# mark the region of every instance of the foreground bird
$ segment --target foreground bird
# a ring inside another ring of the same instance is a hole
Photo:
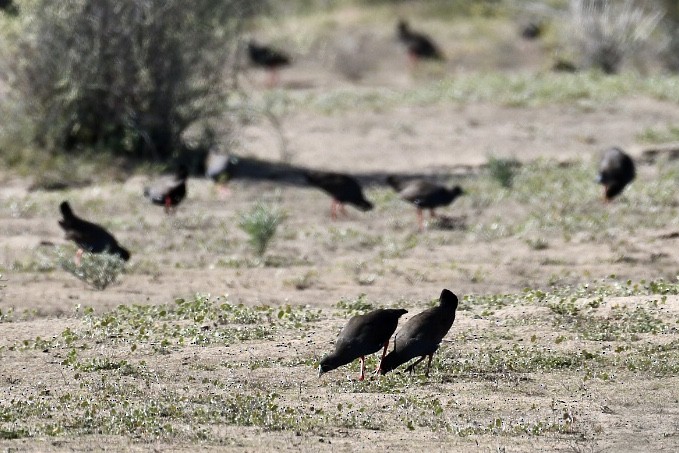
[[[144,189],[144,196],[150,199],[152,203],[164,206],[165,213],[169,214],[172,210],[173,212],[186,195],[186,180],[188,176],[188,169],[184,166],[180,164],[175,175],[163,177]]]
[[[76,254],[76,263],[79,264],[84,250],[93,253],[100,253],[104,252],[117,255],[124,261],[128,261],[130,257],[130,252],[124,248],[120,246],[114,236],[103,227],[94,223],[81,219],[74,214],[68,202],[64,200],[60,205],[60,209],[63,219],[59,220],[59,224],[66,233],[66,238],[73,241],[78,245],[79,249]]]
[[[250,60],[253,65],[266,69],[269,73],[268,86],[272,87],[277,85],[279,81],[279,75],[278,70],[283,67],[290,65],[291,61],[290,57],[282,51],[269,47],[257,44],[254,40],[250,40],[248,44],[248,55]]]
[[[339,173],[316,171],[307,171],[303,173],[308,183],[321,189],[332,196],[331,213],[331,217],[336,220],[338,208],[345,215],[344,203],[352,204],[362,211],[368,211],[373,208],[373,204],[365,198],[360,185],[356,179],[348,175]]]
[[[597,182],[604,186],[604,198],[606,202],[610,201],[619,194],[620,194],[626,185],[633,181],[636,175],[634,163],[630,156],[619,148],[614,147],[607,150],[603,156],[599,166],[599,172]]]
[[[430,209],[431,218],[436,218],[435,208],[447,206],[453,202],[456,198],[464,194],[463,188],[456,186],[449,188],[421,179],[406,181],[390,175],[387,179],[387,183],[399,194],[400,198],[413,204],[417,207],[417,214],[419,230],[423,232],[424,226],[423,209]]]
[[[361,382],[365,377],[365,356],[376,352],[383,348],[382,356],[377,371],[381,368],[386,352],[389,340],[395,331],[400,317],[408,311],[404,309],[378,309],[365,314],[352,317],[341,331],[335,345],[335,351],[322,359],[319,368],[319,376],[327,372],[349,363],[358,358],[360,359],[361,369],[359,378]]]
[[[438,306],[428,309],[416,315],[405,323],[395,337],[394,342],[394,348],[383,360],[380,370],[380,374],[385,374],[414,358],[420,358],[405,370],[412,372],[415,366],[428,356],[428,361],[425,373],[428,376],[433,356],[442,340],[452,326],[455,319],[455,314],[458,304],[458,297],[447,289],[443,289],[439,299],[440,303]]]
[[[399,40],[406,46],[409,58],[412,64],[416,64],[420,59],[439,60],[444,60],[443,54],[431,38],[424,34],[411,30],[407,22],[401,19],[397,26],[397,32]]]

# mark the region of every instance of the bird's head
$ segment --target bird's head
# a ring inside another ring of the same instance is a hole
[[[458,304],[458,298],[454,293],[447,289],[443,289],[439,298],[440,304],[442,306],[449,307],[456,311]]]

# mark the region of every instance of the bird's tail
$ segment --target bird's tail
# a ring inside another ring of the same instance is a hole
[[[379,373],[383,375],[395,369],[409,360],[409,358],[405,358],[400,351],[394,350],[386,355],[382,363]]]
[[[374,206],[373,205],[370,201],[363,199],[357,205],[358,208],[363,211],[368,211],[372,210]]]

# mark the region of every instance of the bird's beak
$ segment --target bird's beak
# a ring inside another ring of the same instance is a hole
[[[321,366],[319,364],[318,371],[318,377],[320,378],[324,372],[323,371]]]

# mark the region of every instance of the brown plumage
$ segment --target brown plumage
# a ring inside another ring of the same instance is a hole
[[[445,288],[439,298],[440,302],[438,306],[428,309],[416,315],[405,323],[394,338],[394,349],[383,359],[380,373],[385,374],[414,358],[420,358],[405,370],[413,372],[414,367],[428,356],[428,361],[425,374],[428,375],[433,356],[442,340],[452,326],[455,319],[455,315],[458,304],[457,296]]]
[[[185,166],[180,165],[175,175],[163,177],[144,189],[144,196],[150,199],[152,203],[164,206],[165,213],[169,213],[174,210],[179,203],[186,197],[186,180],[188,176],[188,172]]]
[[[600,163],[597,181],[604,186],[604,197],[606,201],[610,201],[615,197],[622,192],[626,185],[633,181],[636,175],[634,163],[630,156],[619,148],[614,147],[607,150],[604,154]]]
[[[346,213],[343,205],[347,203],[351,204],[363,211],[368,211],[373,208],[373,204],[365,198],[359,183],[355,178],[345,174],[331,172],[313,171],[306,171],[304,175],[308,183],[321,189],[330,195],[333,199],[331,207],[331,217],[336,220],[338,208],[341,212]]]
[[[402,199],[415,205],[417,209],[418,226],[421,232],[424,228],[423,213],[423,209],[429,209],[432,218],[436,217],[435,209],[439,207],[447,206],[453,202],[456,198],[464,194],[463,189],[458,186],[454,186],[450,188],[421,179],[409,180],[401,180],[394,176],[388,176],[387,182],[399,195]]]
[[[376,352],[383,348],[382,358],[378,370],[380,369],[385,356],[389,340],[395,331],[400,317],[408,311],[404,309],[377,309],[365,314],[352,317],[341,331],[337,339],[334,352],[323,358],[319,367],[319,375],[349,363],[359,358],[361,362],[361,369],[359,380],[364,380],[365,374],[365,356]]]
[[[75,242],[80,248],[75,256],[78,263],[84,250],[93,253],[102,253],[104,252],[117,255],[125,261],[129,260],[130,254],[128,250],[120,246],[114,236],[103,227],[94,223],[81,219],[74,214],[68,202],[64,200],[60,205],[60,210],[64,219],[59,220],[59,224],[66,233],[66,238]]]

